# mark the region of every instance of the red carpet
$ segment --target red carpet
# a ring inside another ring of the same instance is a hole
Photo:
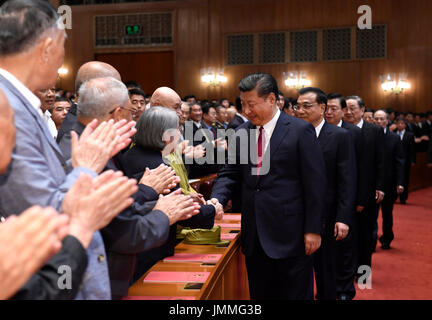
[[[395,204],[394,213],[394,225],[393,229],[395,237],[390,250],[382,250],[378,241],[377,249],[372,258],[372,289],[357,290],[355,300],[407,300],[432,299],[432,188],[429,188],[410,193],[409,198],[406,205]],[[379,222],[379,237],[382,233],[380,213]]]

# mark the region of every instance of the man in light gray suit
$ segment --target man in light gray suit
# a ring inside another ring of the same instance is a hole
[[[13,214],[17,214],[34,205],[51,206],[60,212],[71,211],[66,205],[73,206],[73,201],[64,202],[66,193],[83,172],[93,177],[103,170],[109,158],[130,143],[130,136],[135,132],[131,129],[135,123],[115,125],[111,121],[97,126],[97,120],[90,123],[81,137],[73,136],[71,162],[66,162],[42,118],[39,99],[32,93],[38,90],[42,90],[54,86],[58,76],[57,71],[63,63],[65,32],[59,23],[60,19],[55,9],[49,2],[40,0],[9,0],[0,7],[0,85],[15,113],[16,142],[7,184],[0,188],[0,201],[1,215],[6,217]],[[70,234],[85,242],[92,238],[88,251],[89,266],[94,270],[92,274],[86,274],[86,279],[78,295],[79,298],[96,299],[110,299],[110,294],[108,273],[102,239],[99,233],[82,235],[80,230],[71,227]]]

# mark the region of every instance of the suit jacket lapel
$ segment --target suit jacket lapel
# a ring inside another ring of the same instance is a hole
[[[21,101],[23,105],[31,116],[35,119],[40,128],[46,137],[49,143],[56,153],[62,164],[65,162],[64,158],[56,142],[53,137],[52,137],[47,125],[44,121],[39,113],[35,109],[21,93],[6,79],[0,75],[0,80],[7,85],[8,89]]]
[[[270,159],[274,156],[280,144],[284,139],[289,130],[288,131],[289,120],[288,116],[283,112],[281,112],[270,140]],[[266,153],[268,153],[268,149],[267,147]]]
[[[326,122],[325,122],[321,130],[319,135],[318,140],[322,148],[322,150],[324,150],[326,145],[328,144],[330,140],[329,138],[332,134],[333,133],[329,131],[329,128],[330,124],[329,124]]]

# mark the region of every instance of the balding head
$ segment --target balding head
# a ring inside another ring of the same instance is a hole
[[[0,174],[4,174],[11,160],[12,156],[12,152],[15,145],[15,135],[14,114],[13,110],[10,106],[8,100],[3,92],[0,89],[0,151]]]
[[[121,81],[121,77],[118,71],[112,66],[106,63],[98,61],[91,61],[82,65],[78,70],[75,82],[75,91],[78,92],[82,84],[87,81],[92,79],[97,78],[111,77],[117,80]]]
[[[150,101],[150,106],[152,107],[156,106],[160,106],[171,109],[175,111],[180,118],[181,116],[181,106],[182,102],[180,97],[175,91],[170,88],[166,87],[161,87],[157,89],[156,89],[153,94]]]
[[[383,128],[384,128],[387,126],[388,122],[388,114],[383,110],[378,110],[374,113],[373,117],[374,123],[379,126]]]

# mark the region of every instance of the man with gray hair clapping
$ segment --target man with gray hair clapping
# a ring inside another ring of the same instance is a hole
[[[193,203],[189,196],[183,196],[178,193],[158,199],[160,194],[168,193],[178,182],[175,172],[166,165],[162,164],[152,171],[148,170],[142,175],[136,178],[140,181],[138,191],[134,196],[134,202],[131,207],[127,208],[106,227],[101,231],[107,253],[111,290],[113,299],[118,299],[127,294],[128,286],[133,274],[136,258],[136,254],[158,246],[165,242],[168,237],[170,226],[179,221],[198,213],[199,206]],[[74,134],[81,135],[86,125],[96,119],[100,122],[113,120],[117,123],[132,119],[132,113],[127,88],[122,82],[112,77],[92,79],[83,83],[79,90],[79,99],[77,109],[77,121],[73,128],[73,132],[64,134],[60,142],[60,147],[64,153],[71,149],[71,139]],[[106,169],[118,170],[118,164],[122,154],[118,154],[109,161]]]
[[[66,194],[82,173],[95,177],[101,172],[109,159],[130,143],[134,122],[114,124],[112,120],[98,125],[96,120],[87,126],[80,138],[73,136],[71,161],[66,161],[51,135],[42,117],[39,100],[32,92],[46,89],[55,85],[58,75],[58,70],[63,63],[64,53],[65,31],[59,23],[60,18],[56,10],[49,2],[40,0],[9,0],[0,7],[0,85],[15,113],[16,139],[16,147],[13,152],[11,168],[6,185],[0,187],[1,214],[6,217],[21,212],[34,205],[51,206],[58,211],[62,211],[71,215],[76,210],[77,201],[65,201]],[[60,265],[75,265],[77,246],[88,247],[89,266],[98,267],[91,273],[87,272],[84,283],[79,284],[82,274],[79,267],[72,268],[72,277],[74,284],[73,290],[60,290],[57,285],[57,279],[42,277],[37,296],[51,299],[74,298],[77,293],[79,298],[96,299],[110,299],[110,293],[106,261],[97,258],[105,256],[102,239],[98,231],[123,208],[118,211],[109,210],[106,217],[95,219],[95,224],[83,233],[83,225],[71,229],[69,233],[73,235],[81,242],[73,247],[62,249],[57,258]],[[110,173],[97,180],[82,177],[75,193],[88,200],[85,205],[98,209],[110,210],[110,203],[104,204],[104,198],[98,198],[102,203],[88,198],[89,194],[81,191],[95,189],[108,190],[101,183],[107,184],[111,178],[118,179]],[[134,190],[133,185],[124,190],[124,195]],[[82,216],[73,216],[73,218],[82,221]],[[106,208],[98,208],[103,203]],[[93,220],[87,217],[88,223]],[[126,187],[130,183],[122,183]],[[98,213],[92,213],[96,218]]]

